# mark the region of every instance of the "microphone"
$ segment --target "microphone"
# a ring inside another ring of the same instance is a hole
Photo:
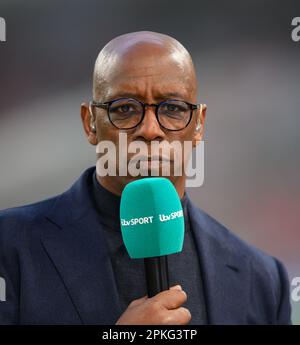
[[[184,217],[181,203],[177,192],[174,186],[168,179],[159,177],[150,177],[141,179],[128,183],[122,192],[120,208],[120,216],[121,230],[124,243],[130,258],[135,259],[140,258],[144,258],[146,280],[148,297],[152,297],[162,291],[169,289],[168,266],[167,255],[177,253],[182,251],[184,236]]]

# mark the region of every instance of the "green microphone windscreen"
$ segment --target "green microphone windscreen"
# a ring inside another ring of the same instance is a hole
[[[141,179],[128,183],[124,189],[121,197],[120,212],[120,218],[122,235],[125,246],[131,258],[147,258],[167,255],[182,251],[184,236],[184,216],[180,200],[176,190],[172,183],[167,178],[153,177]]]

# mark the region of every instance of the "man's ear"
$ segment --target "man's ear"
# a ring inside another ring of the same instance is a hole
[[[92,109],[90,105],[86,103],[82,103],[81,106],[81,117],[84,130],[90,144],[95,145],[97,145],[98,142],[96,132],[96,124],[95,117],[93,114]]]
[[[196,126],[195,125],[194,137],[193,139],[194,145],[192,146],[196,147],[201,140],[203,140],[204,134],[204,127],[206,115],[207,108],[206,104],[200,104],[200,108],[197,113]]]

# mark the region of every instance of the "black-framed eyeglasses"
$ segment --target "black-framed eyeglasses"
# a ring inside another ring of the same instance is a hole
[[[200,104],[192,104],[184,101],[173,99],[163,101],[157,104],[150,104],[142,102],[133,98],[119,98],[105,103],[92,101],[90,105],[98,108],[102,108],[107,110],[108,117],[112,125],[119,129],[132,129],[138,126],[144,119],[146,107],[155,107],[155,112],[156,118],[161,127],[167,130],[174,131],[178,131],[187,127],[192,119],[193,111],[200,108]]]

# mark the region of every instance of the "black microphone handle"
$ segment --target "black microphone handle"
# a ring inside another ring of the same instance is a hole
[[[169,289],[169,285],[168,266],[167,256],[160,256],[158,257],[144,258],[146,282],[147,284],[148,297],[153,297],[158,293]]]

